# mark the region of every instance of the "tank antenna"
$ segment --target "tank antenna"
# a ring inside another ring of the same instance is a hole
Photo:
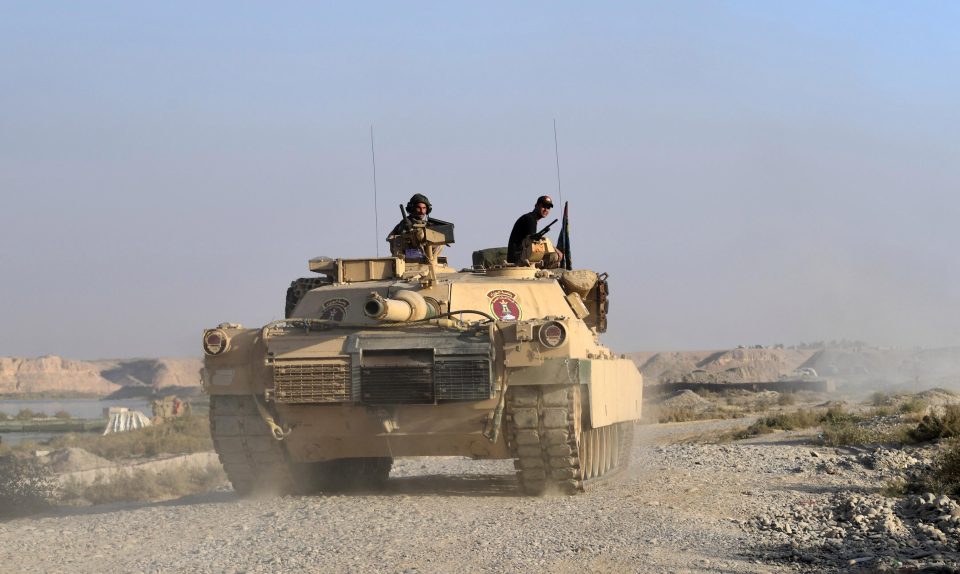
[[[555,153],[557,173],[558,193],[559,205],[563,205],[562,193],[561,189],[560,176],[560,169],[558,149],[557,129],[556,124],[556,120],[554,117],[553,124],[554,131],[555,149]]]
[[[370,130],[371,152],[372,159],[373,175],[374,207],[375,221],[376,256],[379,258],[379,230],[377,206],[378,205],[377,196],[376,166],[375,157],[373,126],[371,123]]]

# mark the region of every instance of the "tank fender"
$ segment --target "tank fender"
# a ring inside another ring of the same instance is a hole
[[[637,420],[641,419],[643,383],[642,376],[631,360],[616,358],[590,359],[556,358],[546,359],[538,366],[522,367],[511,371],[508,380],[510,386],[538,385],[546,386],[578,384],[587,386],[586,392],[590,426],[598,427],[620,422]]]
[[[218,331],[227,337],[223,352],[215,355],[205,354],[201,376],[203,390],[209,394],[221,395],[230,394],[250,394],[264,391],[265,386],[264,382],[271,380],[269,368],[265,365],[266,347],[259,329],[250,329],[236,328],[231,326],[205,330],[205,335],[211,331]]]

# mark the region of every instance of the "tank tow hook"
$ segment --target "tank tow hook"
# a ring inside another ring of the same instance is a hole
[[[287,428],[286,430],[282,428],[277,424],[272,416],[268,411],[258,396],[254,395],[254,400],[261,418],[265,421],[269,428],[274,439],[281,441],[287,436],[289,435],[292,429]]]
[[[391,433],[399,429],[399,425],[396,420],[394,413],[389,412],[386,408],[380,408],[376,410],[376,415],[380,422],[385,433]]]
[[[491,443],[496,443],[498,439],[502,424],[502,418],[505,405],[505,400],[507,388],[506,380],[504,380],[501,389],[501,393],[495,409],[487,419],[482,435]]]

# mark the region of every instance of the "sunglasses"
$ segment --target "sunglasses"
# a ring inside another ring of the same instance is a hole
[[[554,205],[550,204],[541,204],[540,207],[543,208],[548,209],[552,209]]]

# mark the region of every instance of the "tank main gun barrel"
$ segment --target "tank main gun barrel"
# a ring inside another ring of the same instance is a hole
[[[417,292],[407,289],[399,290],[392,298],[385,298],[377,293],[372,293],[365,303],[363,309],[365,315],[373,319],[390,322],[407,322],[433,318],[438,315],[438,310]]]

